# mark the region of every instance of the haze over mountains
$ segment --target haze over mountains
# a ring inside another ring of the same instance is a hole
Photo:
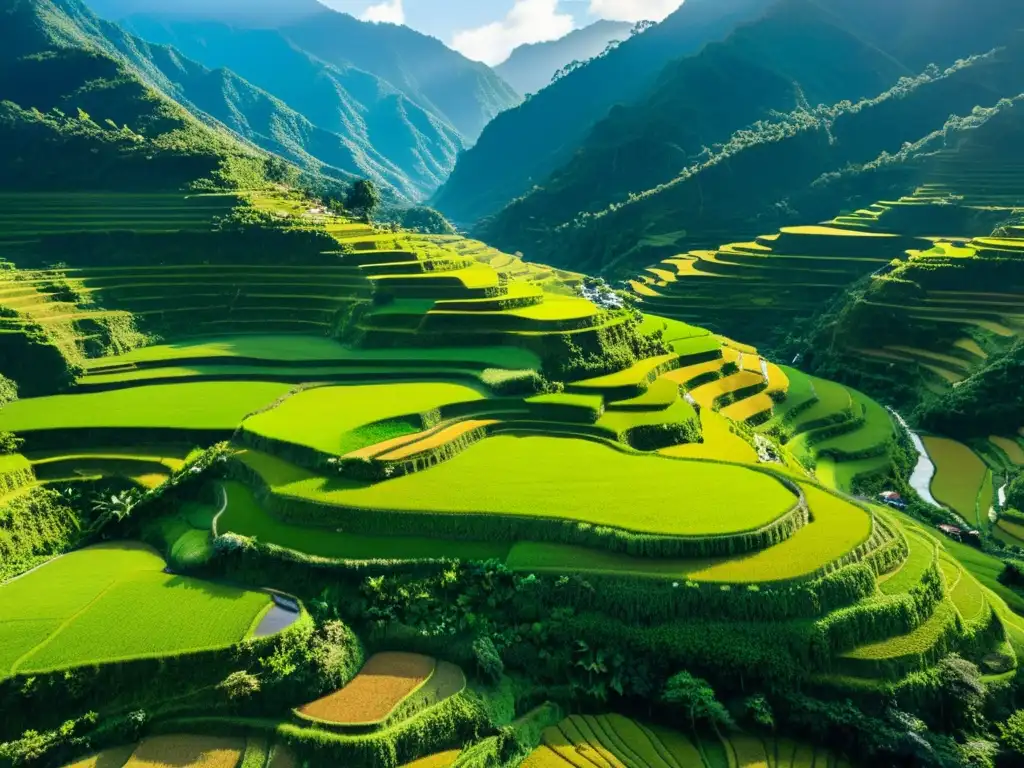
[[[97,0],[95,10],[120,22],[96,21],[95,28],[153,84],[190,108],[218,120],[248,140],[311,171],[341,180],[358,176],[371,177],[399,199],[418,200],[427,196],[447,177],[459,151],[473,143],[485,124],[496,114],[519,101],[518,95],[485,65],[471,61],[434,39],[403,26],[364,23],[309,0],[296,5],[274,0],[252,4],[224,0],[214,3],[122,3]]]
[[[1011,42],[1024,22],[1024,9],[994,0],[928,3],[928,25],[919,24],[926,9],[919,3],[868,3],[839,0],[739,1],[727,4],[690,0],[666,22],[624,43],[611,54],[567,76],[525,104],[496,118],[473,149],[465,153],[435,200],[441,210],[460,223],[480,222],[475,233],[500,247],[573,268],[595,271],[633,267],[689,249],[711,247],[717,235],[694,239],[696,233],[756,234],[785,212],[790,202],[821,174],[872,161],[940,128],[951,114],[964,114],[1024,91],[1024,76],[1013,58],[1002,60],[1002,76],[975,90],[920,94],[922,105],[896,122],[883,110],[854,107],[862,126],[839,141],[816,105],[830,105],[826,112],[840,114],[860,99],[876,99],[903,78],[920,76],[932,63],[941,71],[961,58],[981,55]],[[781,138],[805,134],[801,123],[817,137],[798,150]],[[656,58],[668,55],[667,40],[675,41],[673,61],[652,74]],[[740,162],[748,163],[746,179],[737,172]],[[636,87],[644,71],[650,87]],[[612,83],[608,89],[596,87],[598,78]]]
[[[771,5],[771,0],[688,0],[677,11],[649,31],[628,40],[611,53],[568,75],[515,109],[508,110],[493,121],[470,151],[466,152],[450,178],[434,198],[436,206],[458,223],[469,223],[493,213],[528,190],[569,159],[596,121],[602,119],[615,104],[629,102],[647,91],[668,62],[698,51],[707,43],[727,36],[738,23],[755,18]]]
[[[551,83],[551,79],[557,71],[574,61],[584,62],[602,53],[610,43],[628,38],[633,25],[627,22],[601,20],[554,41],[522,45],[515,49],[507,60],[495,68],[496,72],[521,94],[536,93]]]

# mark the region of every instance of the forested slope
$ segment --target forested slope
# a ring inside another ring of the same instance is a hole
[[[521,45],[515,49],[507,60],[493,69],[521,94],[533,94],[548,86],[556,72],[573,62],[585,62],[601,54],[612,42],[621,42],[630,36],[632,25],[627,22],[600,20],[591,25],[575,30],[559,40]]]
[[[486,129],[475,146],[461,157],[450,179],[434,198],[436,206],[455,221],[469,223],[499,210],[511,200],[527,192],[570,157],[595,122],[603,118],[614,104],[629,102],[646,92],[667,62],[702,48],[706,43],[726,37],[738,22],[755,18],[770,4],[769,0],[688,0],[679,10],[657,26],[629,40],[607,56],[594,61],[540,92],[527,102],[498,116]]]
[[[642,198],[646,216],[624,241],[633,245],[645,239],[678,250],[710,246],[723,229],[715,223],[730,217],[743,221],[764,212],[829,168],[792,159],[774,168],[769,157],[760,168],[752,150],[743,153],[744,171],[736,169],[737,153],[730,152],[730,166],[719,171],[738,181],[744,175],[758,179],[757,190],[742,191],[769,197],[761,211],[740,211],[728,198],[716,203],[705,195],[694,203],[697,209],[677,207],[663,188],[677,185],[747,132],[757,133],[759,121],[778,123],[780,113],[815,110],[817,104],[833,105],[841,111],[845,102],[879,96],[903,77],[921,72],[933,62],[942,71],[959,59],[985,53],[1011,40],[1024,12],[1015,7],[1002,12],[1002,4],[983,3],[966,29],[959,20],[968,15],[966,6],[951,0],[937,8],[928,25],[914,25],[916,5],[878,8],[887,23],[868,26],[847,0],[782,0],[757,21],[737,28],[726,41],[668,65],[649,94],[630,104],[616,108],[596,126],[568,162],[527,194],[481,225],[476,232],[508,248],[596,270],[625,258],[643,260],[644,254],[626,254],[620,246],[567,246],[565,238],[589,240],[585,231],[596,224],[586,214],[610,215]],[[881,151],[898,151],[903,141],[913,141],[939,126],[955,110],[937,102],[934,110],[925,106],[920,118],[893,125],[888,140],[878,141],[883,125],[869,134],[875,147],[860,146],[857,134],[849,134],[835,153],[829,145],[838,143],[824,133],[825,150],[838,170],[848,162],[865,162]],[[1014,95],[1003,79],[991,89],[1005,88],[999,95]],[[965,109],[995,103],[980,97]],[[709,217],[708,225],[694,225],[696,215]]]

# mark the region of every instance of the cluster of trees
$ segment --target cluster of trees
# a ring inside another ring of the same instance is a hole
[[[573,60],[555,72],[550,81],[552,84],[567,76],[573,72],[586,66],[598,59],[604,58],[621,45],[623,41],[617,40],[613,40],[608,43],[603,51],[599,54],[589,59],[583,60]],[[644,32],[656,25],[656,22],[649,20],[641,20],[636,23],[630,31],[629,37],[631,38]]]

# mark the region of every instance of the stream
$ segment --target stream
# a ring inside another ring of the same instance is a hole
[[[925,502],[939,508],[945,508],[933,496],[931,492],[931,484],[936,472],[936,467],[929,456],[922,440],[909,426],[900,414],[888,407],[889,411],[898,422],[908,433],[918,454],[918,461],[909,480],[911,486]]]

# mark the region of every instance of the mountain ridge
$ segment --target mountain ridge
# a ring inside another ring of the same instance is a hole
[[[554,74],[559,70],[574,61],[585,61],[602,53],[610,43],[627,39],[634,26],[628,22],[620,22],[602,19],[587,26],[574,30],[567,35],[554,41],[526,44],[517,47],[506,61],[493,69],[521,94],[534,93],[549,85]]]

